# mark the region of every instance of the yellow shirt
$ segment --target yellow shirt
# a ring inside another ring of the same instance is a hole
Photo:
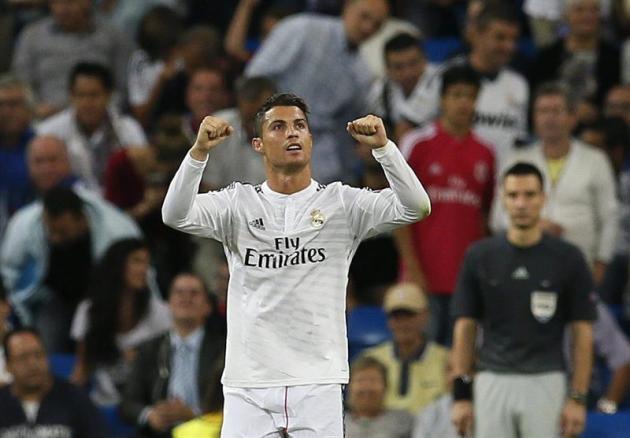
[[[444,347],[429,341],[419,357],[408,362],[407,388],[405,393],[401,395],[401,385],[403,377],[403,365],[396,355],[392,342],[387,342],[366,350],[363,354],[379,360],[387,368],[387,391],[385,399],[385,407],[389,409],[402,409],[414,414],[442,395],[447,391],[446,375],[447,351]]]
[[[222,421],[222,413],[210,413],[181,424],[174,429],[172,435],[173,438],[219,438],[220,436]]]
[[[563,169],[566,162],[567,156],[561,158],[555,159],[551,159],[547,158],[546,161],[548,169],[549,176],[553,185],[556,184],[561,174]]]

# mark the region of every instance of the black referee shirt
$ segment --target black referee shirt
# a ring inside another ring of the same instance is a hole
[[[483,339],[478,356],[478,369],[499,372],[534,373],[564,370],[562,343],[565,325],[575,320],[594,320],[596,315],[592,298],[593,284],[590,272],[580,251],[573,245],[557,238],[546,235],[534,246],[524,248],[511,245],[504,234],[475,243],[469,250],[460,271],[452,306],[453,317],[472,317],[479,321],[483,330]]]

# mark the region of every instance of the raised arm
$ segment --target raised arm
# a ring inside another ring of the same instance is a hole
[[[400,151],[393,142],[388,139],[381,118],[369,115],[349,123],[346,128],[355,140],[371,148],[373,156],[382,166],[390,187],[379,192],[372,192],[365,190],[350,192],[352,197],[345,200],[346,206],[351,212],[351,221],[357,235],[363,238],[376,233],[386,231],[401,225],[417,222],[429,214],[431,209],[428,195],[413,170],[409,167]]]
[[[224,225],[228,219],[230,203],[229,194],[222,192],[213,192],[197,195],[199,185],[210,150],[227,138],[233,132],[233,128],[226,122],[214,117],[208,116],[201,123],[196,141],[191,149],[184,159],[172,181],[167,192],[162,209],[162,215],[164,223],[176,229],[194,234],[221,240],[224,233]]]

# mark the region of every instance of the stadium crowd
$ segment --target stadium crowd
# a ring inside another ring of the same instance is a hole
[[[236,180],[259,185],[266,178],[262,160],[251,145],[256,111],[275,92],[292,92],[304,98],[310,107],[309,126],[314,138],[312,178],[323,184],[336,181],[377,191],[388,186],[382,169],[367,148],[345,133],[346,123],[368,113],[378,115],[430,196],[433,213],[421,222],[364,240],[352,261],[347,289],[350,380],[346,392],[346,433],[349,438],[454,438],[467,424],[453,405],[470,400],[468,376],[475,380],[475,416],[505,402],[483,393],[484,380],[499,388],[502,375],[561,374],[557,394],[590,411],[587,421],[605,422],[613,431],[630,424],[630,2],[613,0],[0,0],[0,341],[0,437],[219,437],[223,396],[220,381],[225,351],[228,268],[220,243],[186,235],[163,225],[161,211],[168,185],[195,138],[204,116],[215,115],[235,127],[229,141],[212,151],[198,191],[220,190]],[[564,283],[520,266],[507,272],[500,259],[527,257],[508,245],[478,246],[488,236],[499,240],[517,221],[505,196],[510,175],[535,175],[521,164],[534,164],[546,203],[539,208],[543,233],[577,250],[554,249],[536,255],[535,263],[574,280],[560,299],[555,294]],[[503,287],[517,289],[529,279],[539,282],[530,302],[497,298]],[[543,437],[527,423],[528,405],[515,423],[520,437]],[[525,339],[534,343],[531,356],[519,356],[509,349]],[[558,356],[540,354],[536,346],[553,345],[562,331]],[[585,371],[590,376],[586,388],[577,388],[571,376]],[[477,429],[477,438],[496,436],[498,429]],[[539,403],[537,396],[526,393],[525,404]],[[521,317],[531,319],[531,325],[513,326]]]

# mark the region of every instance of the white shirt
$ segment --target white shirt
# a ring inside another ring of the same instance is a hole
[[[427,64],[426,68],[423,74],[409,96],[405,96],[401,87],[397,84],[390,80],[381,79],[374,84],[370,92],[369,97],[370,112],[383,117],[387,116],[383,97],[385,85],[389,87],[390,116],[393,122],[397,123],[404,118],[418,125],[432,121],[438,115],[440,95],[440,83],[439,70],[437,66],[432,64]]]
[[[146,314],[131,330],[126,333],[116,335],[116,345],[122,351],[137,347],[139,344],[169,330],[172,324],[170,312],[166,303],[153,295],[149,302],[149,306]],[[83,300],[78,306],[74,316],[70,333],[73,340],[78,341],[84,340],[89,328],[89,311],[91,304],[89,300]]]
[[[11,383],[13,379],[12,375],[7,371],[6,366],[5,358],[4,354],[4,350],[2,346],[0,346],[0,387],[4,384]]]
[[[132,54],[129,61],[129,68],[127,84],[128,89],[129,101],[131,105],[141,105],[146,103],[149,99],[152,91],[159,77],[165,66],[164,61],[160,59],[156,60],[151,60],[146,52],[141,49],[137,49]]]
[[[148,142],[143,130],[137,121],[130,117],[121,115],[113,111],[109,112],[108,122],[98,129],[88,138],[83,134],[78,125],[74,109],[69,108],[46,119],[36,126],[37,135],[49,135],[57,137],[66,142],[73,173],[90,187],[98,187],[102,176],[98,168],[103,168],[106,163],[98,159],[98,149],[104,145],[107,130],[111,127],[112,138],[107,146],[112,148],[112,151],[122,147],[139,146],[145,146]]]
[[[376,192],[348,187],[338,182],[325,186],[314,181],[300,192],[288,195],[273,192],[266,183],[256,186],[236,183],[224,190],[196,195],[205,163],[192,159],[188,154],[170,185],[162,210],[164,223],[183,231],[223,242],[230,270],[227,304],[228,331],[225,368],[222,381],[226,386],[259,388],[311,384],[346,383],[348,379],[347,345],[345,315],[345,293],[350,262],[361,240],[374,234],[416,221],[428,214],[430,207],[428,196],[394,144],[390,143],[372,153],[382,165],[392,188]]]

